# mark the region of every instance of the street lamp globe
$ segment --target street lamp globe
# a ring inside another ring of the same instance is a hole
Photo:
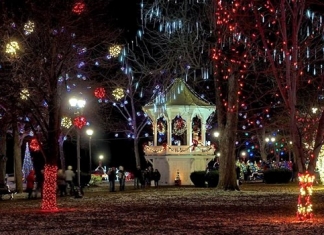
[[[217,130],[215,133],[214,131],[214,137],[218,138],[220,134]]]
[[[87,129],[86,132],[86,133],[90,138],[93,134],[93,130],[91,129]]]

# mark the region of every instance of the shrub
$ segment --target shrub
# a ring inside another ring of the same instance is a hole
[[[91,178],[89,184],[92,185],[96,185],[102,181],[102,179],[101,175],[99,175],[91,174]]]
[[[190,178],[195,187],[206,187],[205,177],[206,173],[205,171],[195,171],[190,174]]]
[[[211,171],[209,171],[205,176],[205,180],[207,181],[208,185],[208,187],[217,187],[219,179],[219,171],[215,170]]]
[[[290,180],[292,176],[292,171],[288,169],[268,169],[263,172],[264,174],[264,182],[269,184],[280,183],[288,183]]]

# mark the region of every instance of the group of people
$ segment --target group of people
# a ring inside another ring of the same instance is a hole
[[[57,184],[58,192],[61,197],[66,196],[68,195],[67,190],[68,187],[69,189],[69,195],[74,195],[74,182],[75,173],[72,169],[72,166],[68,166],[67,170],[59,169],[57,173]]]
[[[156,169],[155,168],[154,172],[152,167],[148,167],[147,169],[143,170],[138,166],[134,174],[134,188],[143,188],[151,186],[151,182],[154,181],[154,187],[158,187],[161,176],[160,172]],[[109,191],[112,192],[116,192],[115,186],[115,182],[118,181],[119,183],[119,191],[124,191],[125,189],[125,184],[126,178],[125,171],[123,166],[119,166],[118,170],[114,167],[109,168],[109,169],[107,173],[109,182]]]
[[[159,186],[159,182],[161,178],[161,175],[158,169],[152,170],[154,169],[150,166],[144,170],[141,170],[140,166],[137,166],[137,168],[134,175],[134,188],[142,188],[149,187],[151,186],[151,182],[154,181],[154,186],[157,187]]]

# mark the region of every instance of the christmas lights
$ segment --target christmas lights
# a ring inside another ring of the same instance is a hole
[[[299,183],[299,187],[300,187],[298,200],[297,211],[297,216],[300,221],[309,220],[313,218],[313,211],[312,207],[311,198],[313,191],[313,184],[315,177],[314,175],[309,173],[307,171],[304,173],[299,173],[298,175]]]
[[[57,167],[54,165],[45,164],[44,173],[44,175],[43,196],[41,208],[43,211],[47,211],[54,212],[58,210],[56,202],[56,189],[57,181],[56,183],[57,177]]]

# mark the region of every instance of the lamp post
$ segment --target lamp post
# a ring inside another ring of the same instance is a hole
[[[89,137],[89,173],[91,174],[92,163],[92,159],[91,155],[92,157],[91,153],[92,155],[91,148],[91,139],[93,134],[93,130],[92,129],[88,129],[86,132],[86,133]]]
[[[77,128],[78,126],[77,131],[77,173],[78,187],[81,188],[81,182],[80,171],[81,173],[80,164],[80,129],[81,129],[83,125],[77,125],[75,122],[74,124]],[[74,114],[81,114],[81,111],[84,107],[86,103],[86,101],[82,99],[71,98],[69,101],[71,107],[76,109],[76,113]],[[80,113],[79,111],[80,109]]]

